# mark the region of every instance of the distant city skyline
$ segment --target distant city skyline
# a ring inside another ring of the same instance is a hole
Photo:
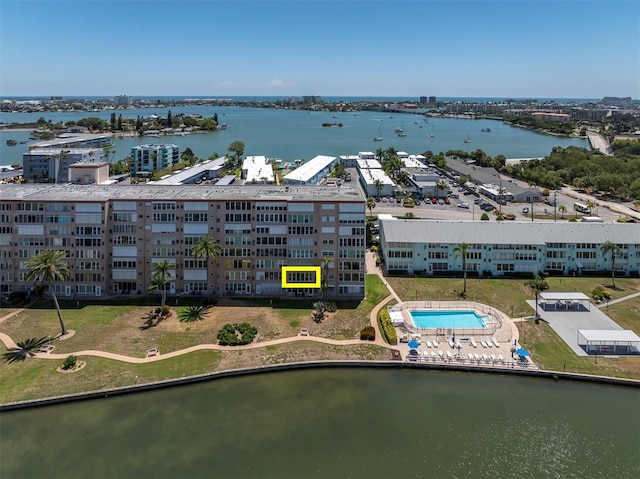
[[[586,98],[612,96],[640,98],[640,4],[635,0],[589,1],[567,0],[408,1],[368,0],[235,0],[158,1],[100,0],[70,1],[2,0],[0,7],[0,96],[115,96],[121,94],[136,96],[324,96]]]

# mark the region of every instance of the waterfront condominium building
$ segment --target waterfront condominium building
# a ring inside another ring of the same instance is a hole
[[[115,101],[116,105],[121,106],[127,106],[132,105],[132,97],[127,95],[118,95],[115,97]]]
[[[72,277],[52,285],[59,295],[69,297],[105,297],[123,294],[144,294],[151,280],[155,263],[166,260],[173,264],[168,290],[170,294],[199,294],[280,297],[315,296],[320,294],[318,289],[304,287],[282,288],[282,266],[322,266],[321,273],[326,280],[328,298],[359,299],[364,298],[365,257],[365,204],[363,195],[357,187],[238,186],[144,185],[59,185],[25,184],[3,186],[0,192],[0,292],[29,291],[34,285],[26,280],[28,259],[45,250],[65,250]],[[211,263],[192,257],[191,248],[202,236],[208,236],[219,242],[223,252]],[[304,283],[317,280],[312,271],[290,281]]]
[[[145,176],[174,164],[179,161],[179,147],[174,144],[145,144],[131,148],[131,170],[132,176]]]
[[[386,273],[427,275],[450,274],[462,271],[462,257],[456,254],[456,247],[462,243],[467,243],[466,270],[480,275],[501,276],[537,274],[544,272],[559,275],[572,275],[600,271],[611,271],[611,254],[603,252],[602,246],[608,241],[619,246],[620,252],[616,255],[615,272],[619,275],[636,275],[640,273],[640,227],[636,224],[571,222],[530,222],[446,221],[382,219],[380,223],[380,244]]]
[[[76,163],[102,163],[104,152],[102,148],[68,148],[38,147],[30,149],[27,153],[23,153],[23,175],[26,180],[41,183],[65,183],[69,181],[69,167]]]

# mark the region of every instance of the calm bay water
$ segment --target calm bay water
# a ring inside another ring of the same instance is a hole
[[[146,143],[175,143],[182,150],[189,146],[200,158],[207,158],[214,153],[224,155],[229,145],[236,140],[245,142],[245,155],[263,155],[291,161],[297,159],[310,159],[319,154],[334,156],[354,155],[361,151],[374,151],[379,148],[393,147],[397,150],[417,155],[431,149],[435,153],[458,149],[470,151],[480,148],[492,156],[503,154],[508,158],[539,157],[548,155],[554,146],[566,147],[571,145],[589,148],[587,140],[583,139],[551,136],[507,125],[495,120],[474,120],[443,118],[431,118],[427,124],[420,115],[372,112],[337,113],[233,107],[191,106],[174,108],[153,108],[117,111],[125,117],[134,119],[139,115],[145,117],[152,115],[165,116],[170,109],[173,115],[196,113],[211,118],[216,112],[220,122],[229,124],[226,130],[198,135],[114,139],[115,160],[128,156],[132,147]],[[0,164],[21,163],[23,153],[33,142],[19,143],[28,140],[29,132],[1,131],[0,136]],[[30,113],[0,114],[0,122],[19,122],[36,121],[41,116],[54,122],[76,120],[91,116],[109,120],[112,111],[92,112],[63,112],[52,114]],[[343,128],[322,127],[323,123],[343,123]],[[394,131],[399,127],[406,131],[407,137],[398,137]],[[17,146],[7,146],[5,141],[11,137],[19,142]],[[383,136],[383,141],[374,142],[372,137]],[[468,135],[472,143],[463,143]],[[481,132],[490,127],[491,133]]]
[[[155,477],[296,478],[313,477],[520,478],[558,477],[567,478],[638,477],[640,473],[640,390],[584,383],[481,374],[422,371],[355,369],[317,369],[231,378],[186,386],[97,400],[3,413],[0,419],[1,478],[31,477],[46,472],[47,477]]]

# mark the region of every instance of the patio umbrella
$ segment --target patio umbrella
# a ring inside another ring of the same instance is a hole
[[[529,356],[530,353],[526,349],[522,348],[520,348],[516,350],[516,353],[521,356]]]
[[[413,349],[417,349],[418,348],[420,344],[417,341],[413,340],[408,343],[409,348]]]

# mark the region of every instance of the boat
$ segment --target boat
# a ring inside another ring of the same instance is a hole
[[[383,139],[381,132],[380,126],[378,129],[378,135],[372,139],[374,140],[372,141],[382,141]]]
[[[435,135],[434,136],[433,124],[431,130],[431,131],[428,135],[429,138],[433,138]]]
[[[469,133],[467,133],[467,137],[464,141],[464,143],[470,143],[471,141],[469,137]]]
[[[408,135],[403,131],[397,133],[398,137],[405,137]]]
[[[14,139],[7,139],[6,142],[7,146],[15,146],[17,143],[18,142]]]
[[[489,128],[485,128],[481,129],[481,132],[491,132],[491,129]]]

